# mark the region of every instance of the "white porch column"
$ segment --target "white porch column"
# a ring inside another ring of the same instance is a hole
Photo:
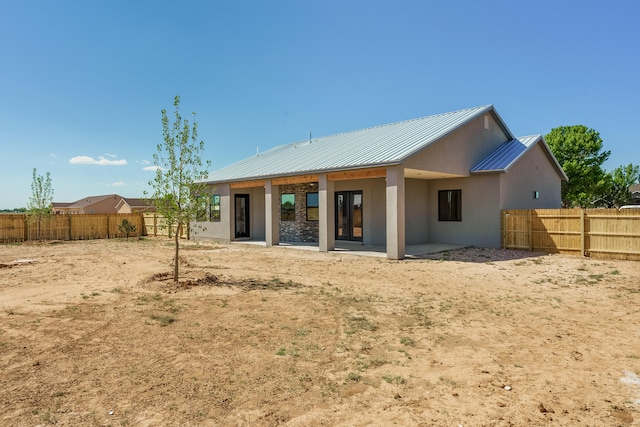
[[[272,180],[268,179],[265,182],[265,241],[267,247],[279,245],[279,185],[272,185]]]
[[[387,258],[396,260],[405,258],[405,191],[404,168],[401,166],[391,166],[386,168],[386,238]]]
[[[327,174],[319,174],[319,250],[322,252],[327,252],[335,249],[335,209],[334,182],[328,180]]]

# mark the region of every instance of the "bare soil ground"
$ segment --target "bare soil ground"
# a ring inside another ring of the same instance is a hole
[[[173,247],[168,240],[109,240],[0,246],[0,425],[193,426],[366,426],[370,425],[453,426],[619,426],[640,425],[640,263],[478,249],[454,251],[426,259],[397,261],[338,253],[321,253],[291,249],[183,242],[181,267],[184,276],[177,287],[164,276],[170,271]]]

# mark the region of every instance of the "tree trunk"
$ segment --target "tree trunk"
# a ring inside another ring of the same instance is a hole
[[[179,223],[176,230],[174,238],[175,240],[175,245],[174,268],[174,283],[178,283],[179,273],[179,237],[181,233],[182,224],[180,223]]]

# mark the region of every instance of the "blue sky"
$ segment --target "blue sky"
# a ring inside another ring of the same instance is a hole
[[[154,173],[147,170],[161,138],[161,109],[172,110],[173,96],[181,95],[183,116],[196,111],[200,138],[206,143],[205,158],[211,160],[215,169],[280,144],[308,139],[309,132],[321,136],[492,103],[515,135],[546,134],[556,126],[583,124],[598,131],[612,154],[605,166],[609,171],[622,164],[640,164],[640,145],[637,134],[640,64],[640,1],[404,1],[301,1],[66,1],[3,0],[0,4],[0,142],[2,149],[0,209],[26,206],[30,196],[33,167],[41,175],[51,172],[55,201],[70,202],[86,196],[117,193],[126,197],[141,197]]]

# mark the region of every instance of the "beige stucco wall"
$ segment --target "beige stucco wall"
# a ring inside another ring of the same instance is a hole
[[[429,181],[413,179],[405,179],[405,197],[406,245],[425,243],[429,241],[429,224],[427,215],[429,202],[428,198],[429,194]]]
[[[429,242],[471,245],[481,247],[500,247],[500,174],[491,174],[464,178],[460,178],[428,181],[428,219]],[[462,190],[462,221],[438,221],[438,194],[439,190]]]
[[[501,183],[501,209],[534,209],[561,208],[561,178],[544,151],[540,143],[533,147],[514,165],[510,168],[508,172],[500,175]],[[539,198],[535,199],[533,195],[534,190],[539,193]]]
[[[218,184],[212,194],[217,194],[221,196],[221,221],[217,222],[213,222],[207,221],[194,223],[194,226],[199,226],[203,228],[193,228],[194,232],[191,233],[192,239],[196,240],[205,239],[212,239],[227,242],[233,239],[232,228],[233,223],[230,218],[231,206],[230,188],[229,184]]]
[[[509,139],[502,129],[495,120],[492,114],[488,114],[489,129],[484,128],[484,117],[480,117],[469,123],[445,137],[433,143],[406,161],[405,167],[415,169],[468,176],[471,168],[486,157],[498,147]]]

